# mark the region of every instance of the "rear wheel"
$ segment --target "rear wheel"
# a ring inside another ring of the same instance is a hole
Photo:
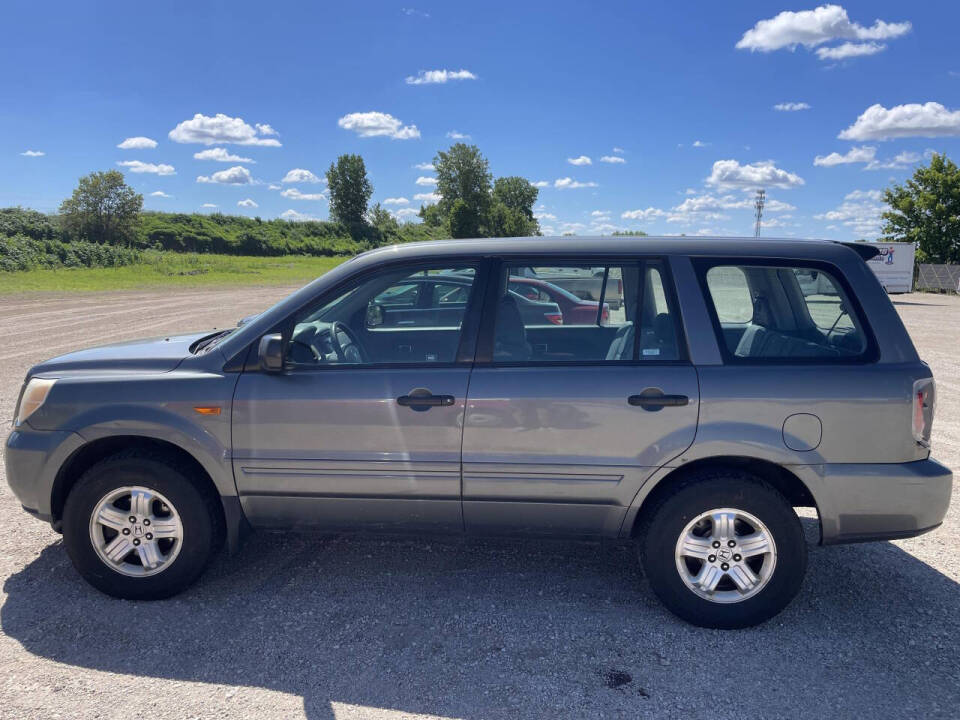
[[[91,467],[78,481],[67,498],[63,519],[64,543],[74,566],[87,581],[106,594],[128,599],[160,599],[174,595],[190,585],[204,571],[215,544],[218,517],[213,500],[192,481],[189,470],[162,456],[131,452],[112,456]]]
[[[650,511],[641,529],[640,556],[653,591],[673,613],[693,624],[715,628],[740,628],[759,624],[779,613],[799,591],[806,568],[807,548],[799,518],[782,495],[758,478],[743,472],[700,472],[663,496]]]

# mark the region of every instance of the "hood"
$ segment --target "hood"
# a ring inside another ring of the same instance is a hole
[[[191,355],[190,348],[196,341],[211,334],[210,332],[153,338],[105,345],[73,352],[50,359],[33,367],[28,375],[32,376],[43,373],[54,374],[63,372],[86,371],[108,372],[114,371],[168,372],[177,367],[183,359]]]

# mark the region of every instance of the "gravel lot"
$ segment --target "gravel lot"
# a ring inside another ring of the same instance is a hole
[[[800,596],[783,614],[760,628],[733,632],[702,630],[685,625],[661,608],[645,584],[630,547],[567,542],[258,535],[251,538],[237,558],[220,557],[199,584],[177,599],[156,603],[119,602],[99,594],[78,578],[52,529],[21,512],[0,472],[0,718],[255,717],[259,718],[562,717],[957,717],[960,696],[960,510],[955,502],[944,526],[931,534],[907,541],[811,549],[809,573]],[[0,418],[10,418],[23,375],[31,363],[93,343],[229,324],[282,297],[287,288],[0,297]],[[912,295],[894,299],[918,347],[938,378],[939,402],[934,431],[935,456],[960,470],[960,297]]]

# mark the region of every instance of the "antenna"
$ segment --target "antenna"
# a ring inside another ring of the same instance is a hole
[[[762,222],[762,216],[765,203],[765,189],[760,189],[756,191],[756,198],[754,204],[756,211],[755,237],[760,237]]]

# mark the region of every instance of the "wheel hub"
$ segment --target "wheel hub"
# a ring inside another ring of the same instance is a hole
[[[91,541],[100,559],[112,569],[124,575],[143,577],[161,572],[172,563],[178,554],[182,545],[183,529],[179,515],[170,501],[160,493],[145,487],[134,486],[117,488],[106,495],[94,506],[89,527]]]
[[[776,547],[772,533],[758,518],[742,510],[731,508],[718,508],[700,514],[685,527],[676,543],[675,556],[678,573],[689,590],[708,601],[720,603],[740,602],[754,596],[764,588],[772,576],[776,563]]]

